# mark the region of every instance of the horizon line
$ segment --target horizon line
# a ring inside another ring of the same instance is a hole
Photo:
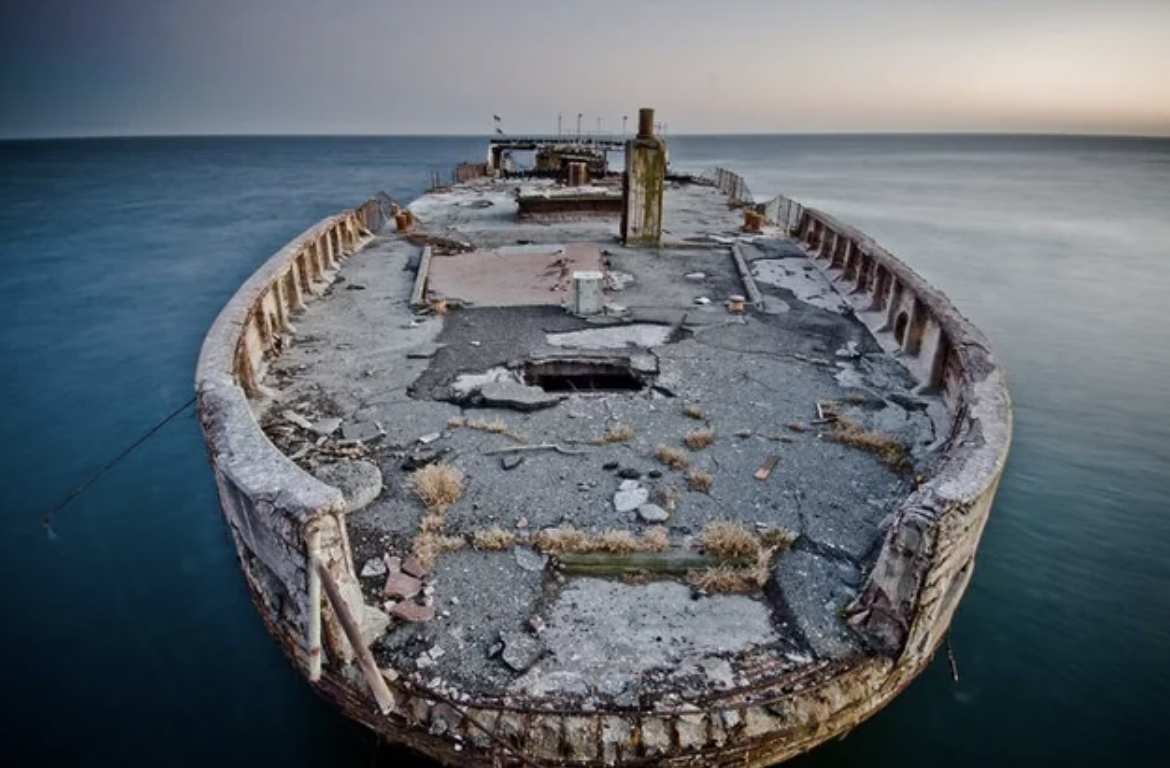
[[[873,131],[770,131],[662,133],[663,138],[678,137],[768,137],[779,136],[802,137],[902,137],[909,136],[990,137],[1079,138],[1145,139],[1169,140],[1170,134],[1058,132],[1047,131],[1008,130],[974,131],[968,130],[877,130]],[[131,133],[0,136],[0,143],[143,139],[263,138],[380,138],[391,139],[414,138],[445,138],[490,139],[497,135],[486,133],[388,133],[342,132],[335,133],[297,132],[273,133],[269,132]],[[516,138],[533,137],[550,138],[556,134],[535,131],[505,134],[502,138]],[[596,134],[596,138],[633,138],[634,134],[622,135],[610,134]],[[559,135],[568,140],[578,138],[576,133]],[[594,134],[581,134],[579,138],[595,138]]]

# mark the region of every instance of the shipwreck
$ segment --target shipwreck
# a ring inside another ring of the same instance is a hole
[[[894,698],[936,654],[968,581],[1010,443],[1011,409],[1004,373],[983,335],[936,289],[866,235],[828,214],[783,197],[756,202],[739,175],[720,168],[698,176],[674,174],[650,110],[641,110],[637,134],[626,140],[555,136],[492,140],[486,161],[466,164],[407,206],[381,196],[315,223],[268,260],[231,298],[206,337],[197,370],[198,411],[223,509],[256,610],[292,663],[325,698],[376,733],[452,766],[761,766],[774,764],[851,730]],[[533,151],[535,167],[518,169],[515,155]]]

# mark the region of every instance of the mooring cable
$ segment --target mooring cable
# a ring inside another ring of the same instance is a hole
[[[52,527],[53,518],[65,507],[105,473],[125,458],[147,440],[196,402],[197,396],[192,397],[152,427],[116,456],[90,475],[67,495],[49,512],[43,517],[42,522],[50,539],[55,539],[56,535]]]

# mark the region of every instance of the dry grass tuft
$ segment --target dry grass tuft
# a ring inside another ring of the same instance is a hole
[[[684,415],[695,420],[702,420],[704,417],[703,411],[699,407],[692,404],[687,404],[684,408]]]
[[[618,554],[625,554],[640,551],[641,547],[638,541],[632,533],[615,529],[607,529],[597,536],[591,543],[590,550]]]
[[[438,533],[442,531],[444,524],[444,515],[437,513],[428,513],[421,518],[419,528],[422,533]]]
[[[667,511],[673,513],[676,509],[680,494],[678,488],[672,485],[667,485],[656,488],[654,495],[654,502]]]
[[[441,515],[463,495],[463,474],[457,469],[444,463],[440,462],[428,465],[414,472],[408,482],[410,487],[432,513]]]
[[[688,448],[695,451],[700,450],[712,444],[715,439],[715,432],[711,429],[692,430],[686,434],[684,438],[684,442]]]
[[[758,539],[744,524],[727,520],[715,520],[706,525],[701,534],[700,541],[704,550],[715,557],[746,557],[758,555],[760,547]]]
[[[634,437],[634,429],[628,424],[621,423],[614,426],[595,442],[595,444],[622,443],[627,442]]]
[[[710,489],[713,482],[713,478],[711,474],[697,467],[690,469],[687,475],[688,484],[691,490],[700,493],[707,493]]]
[[[649,552],[664,552],[670,548],[669,534],[664,526],[653,526],[645,530],[642,536],[641,550]]]
[[[867,451],[875,455],[888,466],[897,471],[909,471],[912,467],[912,463],[908,450],[904,444],[892,436],[884,433],[867,430],[856,420],[840,415],[834,425],[834,430],[827,435],[828,439]]]
[[[466,422],[463,417],[450,417],[447,422],[447,427],[452,429],[459,428],[464,426]]]
[[[797,534],[793,531],[783,526],[777,525],[773,525],[761,532],[759,537],[762,544],[766,547],[781,550],[786,549],[796,540]]]
[[[798,420],[796,420],[789,423],[788,426],[789,430],[800,433],[807,431],[807,428],[804,423]]]
[[[546,528],[539,531],[532,537],[532,544],[541,551],[553,554],[579,552],[584,551],[589,542],[588,537],[585,533],[571,526],[562,526],[551,528]]]
[[[472,543],[475,549],[490,551],[506,550],[516,543],[517,535],[498,526],[493,527],[474,531],[472,535]]]
[[[725,565],[689,571],[686,576],[686,581],[693,586],[706,592],[718,593],[741,594],[753,591],[759,586],[755,578],[754,570],[747,568],[737,568]]]
[[[452,536],[444,536],[437,533],[421,533],[413,540],[412,551],[424,569],[428,571],[432,569],[440,554],[461,549],[467,544],[463,538]]]
[[[860,404],[866,402],[868,399],[865,394],[858,392],[850,392],[843,397],[846,401],[852,404]]]
[[[746,567],[737,567],[722,565],[688,572],[686,579],[689,583],[698,588],[710,592],[733,593],[747,593],[763,588],[767,582],[770,574],[772,561],[780,547],[759,548],[755,553],[755,563]]]
[[[656,456],[660,462],[674,469],[682,469],[690,465],[687,455],[680,450],[667,446],[659,446],[656,452]]]
[[[497,434],[507,432],[507,425],[501,418],[497,418],[490,422],[483,419],[474,419],[465,424],[470,428]]]

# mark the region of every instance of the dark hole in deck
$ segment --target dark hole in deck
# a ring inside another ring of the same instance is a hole
[[[526,363],[523,370],[524,382],[531,386],[536,386],[548,392],[641,391],[646,386],[646,382],[634,374],[628,365],[606,361],[581,361],[557,360]]]

